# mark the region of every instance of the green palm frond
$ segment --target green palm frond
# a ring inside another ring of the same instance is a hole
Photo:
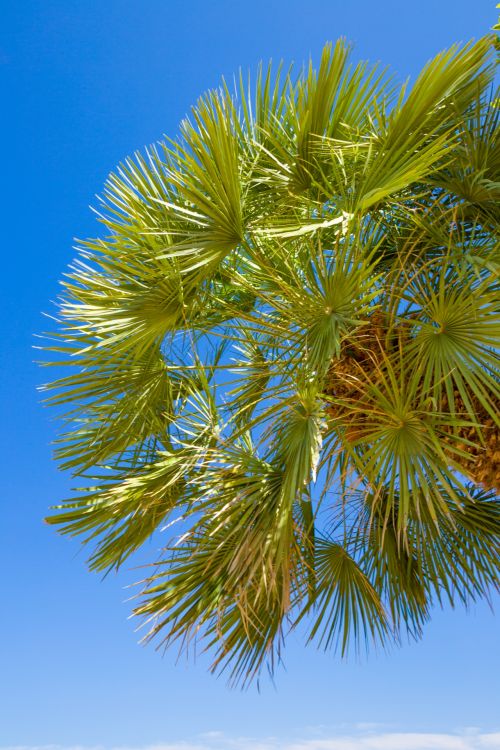
[[[62,532],[68,534],[86,534],[88,541],[92,540],[97,547],[90,560],[90,568],[98,570],[107,570],[114,567],[118,568],[129,555],[141,546],[167,519],[170,513],[182,505],[189,507],[189,490],[186,480],[186,474],[199,458],[199,450],[183,448],[169,453],[158,454],[156,462],[150,466],[146,465],[134,473],[129,467],[124,467],[126,473],[96,487],[89,487],[83,496],[73,499],[62,507],[61,512],[53,515],[48,519],[48,523],[61,524]]]
[[[334,644],[340,643],[341,654],[345,654],[352,640],[358,646],[361,639],[383,640],[389,629],[389,622],[380,597],[356,561],[349,553],[343,545],[326,539],[316,541],[317,551],[315,566],[317,580],[314,599],[315,616],[310,635],[311,640],[318,634],[320,644],[327,648]]]
[[[236,661],[235,673],[253,674],[267,655],[273,651],[283,618],[290,607],[291,589],[295,586],[297,551],[293,531],[293,511],[288,494],[282,491],[282,471],[268,462],[257,459],[250,445],[212,452],[207,458],[205,474],[196,480],[203,517],[196,523],[183,544],[175,548],[150,579],[144,594],[145,600],[136,610],[138,614],[150,617],[152,622],[151,636],[166,632],[165,640],[187,639],[201,627],[208,642],[217,634],[219,654],[215,664]]]
[[[80,476],[78,495],[55,507],[48,520],[66,534],[79,535],[91,546],[90,567],[105,571],[119,567],[150,537],[159,548],[134,612],[150,626],[145,637],[164,644],[202,642],[231,681],[248,681],[280,662],[286,632],[300,626],[320,645],[340,650],[420,636],[434,606],[488,597],[499,581],[500,395],[499,374],[498,109],[493,92],[494,52],[490,36],[476,42],[450,48],[428,63],[413,85],[397,87],[386,71],[364,62],[351,65],[349,44],[326,45],[316,72],[311,62],[298,76],[282,66],[260,66],[255,83],[240,74],[233,93],[226,84],[202,97],[181,125],[180,135],[126,159],[108,179],[98,209],[102,235],[80,243],[79,256],[64,279],[56,328],[46,347],[60,376],[45,388],[64,425],[55,450],[62,467]]]

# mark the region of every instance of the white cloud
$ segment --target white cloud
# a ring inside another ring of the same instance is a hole
[[[283,746],[280,750],[477,750],[488,747],[492,750],[500,750],[500,734],[494,735],[464,735],[417,733],[386,733],[382,734],[371,734],[364,736],[346,736],[317,740],[310,740]],[[491,744],[484,744],[488,737]]]
[[[480,744],[478,744],[478,748],[488,748],[491,750],[498,750],[500,747],[500,732],[494,733],[480,735]]]
[[[219,731],[207,732],[192,741],[163,743],[141,747],[132,747],[116,746],[112,747],[64,746],[51,745],[39,746],[0,746],[0,750],[500,750],[500,733],[483,733],[477,730],[467,730],[462,733],[417,733],[375,732],[367,727],[363,733],[339,734],[335,736],[287,741],[272,738],[256,739],[244,737],[230,737]]]

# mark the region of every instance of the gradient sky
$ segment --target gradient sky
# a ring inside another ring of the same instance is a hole
[[[496,21],[494,0],[422,0],[413,3],[387,0],[254,0],[250,2],[181,0],[2,0],[0,55],[2,155],[2,336],[4,344],[0,380],[3,433],[3,501],[0,526],[1,607],[0,630],[0,750],[15,747],[160,747],[164,750],[408,750],[500,748],[500,666],[497,621],[485,603],[465,611],[437,611],[421,642],[348,663],[305,646],[292,636],[274,685],[264,677],[260,690],[230,691],[222,680],[208,675],[206,658],[176,660],[174,651],[162,657],[151,647],[140,647],[127,600],[133,593],[125,584],[140,577],[140,571],[129,570],[102,580],[87,572],[78,542],[60,538],[41,521],[48,507],[68,495],[72,479],[60,473],[52,460],[50,443],[56,435],[51,413],[41,408],[36,388],[49,374],[34,366],[33,335],[49,327],[41,312],[52,313],[60,277],[73,255],[72,240],[98,231],[89,207],[116,163],[132,151],[177,131],[177,125],[198,95],[241,67],[255,69],[260,58],[301,62],[311,54],[316,60],[325,41],[344,35],[355,43],[355,57],[384,61],[403,78],[414,75],[431,56],[453,42],[481,36]]]

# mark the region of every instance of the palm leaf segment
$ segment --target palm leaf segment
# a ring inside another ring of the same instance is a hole
[[[165,542],[135,611],[150,622],[150,635],[187,644],[194,635],[215,652],[214,664],[245,680],[279,657],[284,632],[297,623],[326,647],[395,638],[406,632],[418,635],[434,601],[476,600],[496,586],[499,560],[498,313],[498,109],[492,103],[492,39],[443,52],[427,65],[411,89],[397,89],[385,73],[363,63],[351,67],[346,44],[326,45],[318,72],[310,66],[300,75],[260,68],[255,87],[241,78],[235,95],[226,86],[201,98],[176,141],[160,144],[126,161],[107,182],[100,215],[105,236],[84,242],[64,285],[53,363],[70,368],[67,376],[51,384],[50,402],[67,408],[56,454],[64,467],[86,478],[81,495],[55,509],[48,521],[93,543],[92,569],[116,568],[150,536],[174,519],[181,531],[175,544]]]

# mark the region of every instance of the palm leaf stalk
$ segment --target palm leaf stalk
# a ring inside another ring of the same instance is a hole
[[[201,98],[175,141],[164,141],[125,161],[107,181],[99,212],[103,235],[81,243],[79,255],[63,282],[58,328],[48,343],[52,364],[69,372],[46,387],[64,422],[55,453],[64,468],[83,478],[79,494],[53,510],[47,521],[91,544],[90,567],[101,572],[118,568],[152,535],[160,547],[134,612],[149,623],[148,636],[162,643],[202,641],[212,653],[214,669],[227,670],[230,680],[248,681],[279,660],[285,634],[300,623],[308,638],[340,650],[419,635],[435,603],[467,603],[489,595],[498,584],[500,470],[498,344],[500,330],[498,212],[500,160],[493,39],[450,48],[428,63],[411,88],[397,87],[387,73],[365,63],[350,65],[350,48],[343,40],[325,47],[317,72],[311,64],[299,75],[260,66],[255,85],[241,77],[234,93],[225,84]],[[156,533],[176,519],[181,533],[168,539]]]

